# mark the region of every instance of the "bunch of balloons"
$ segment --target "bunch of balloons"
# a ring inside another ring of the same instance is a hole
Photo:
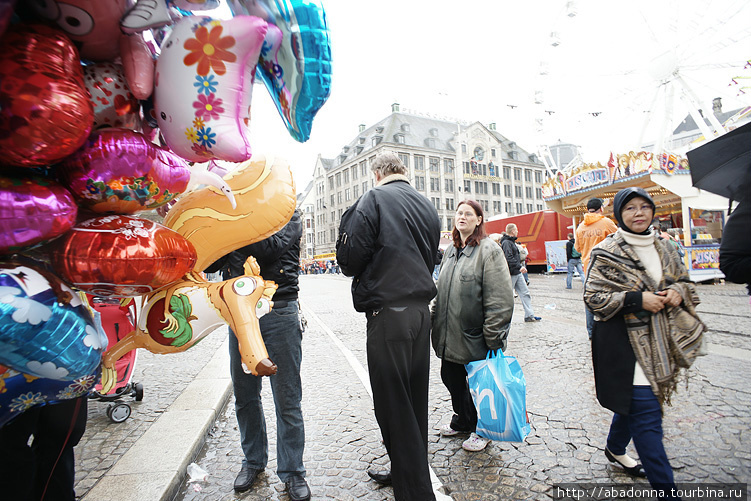
[[[85,294],[114,297],[148,297],[184,281],[199,283],[201,267],[217,255],[265,238],[283,226],[294,211],[295,193],[288,164],[272,159],[251,160],[249,129],[252,84],[257,76],[263,81],[291,136],[302,143],[309,138],[314,117],[329,97],[331,77],[331,50],[325,12],[319,0],[154,0],[134,3],[130,0],[49,0],[42,2],[0,0],[0,227],[0,427],[30,407],[86,394],[98,378],[108,339]],[[237,237],[229,240],[179,228],[187,221],[203,217],[243,225],[252,213],[252,232],[223,232]],[[243,163],[244,176],[221,175],[205,164],[211,161]],[[190,311],[192,299],[188,295],[168,299],[161,308],[172,322],[171,301]],[[225,20],[205,16],[224,2],[232,17]],[[154,211],[168,211],[165,225],[151,221]],[[183,194],[200,201],[200,207],[176,203]],[[274,288],[267,284],[264,298],[269,299]]]

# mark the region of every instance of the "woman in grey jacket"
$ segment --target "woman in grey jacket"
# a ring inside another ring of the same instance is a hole
[[[454,414],[450,423],[441,429],[441,436],[452,436],[463,432],[472,434],[463,444],[464,450],[475,451],[483,450],[489,441],[475,434],[477,416],[467,382],[467,373],[464,364],[485,358],[489,350],[505,349],[513,308],[513,293],[509,271],[502,249],[485,234],[483,211],[479,203],[473,200],[464,200],[458,205],[454,220],[455,226],[452,233],[454,245],[446,249],[439,274],[436,299],[431,309],[432,325],[432,343],[437,356],[442,360],[441,377],[451,396]]]

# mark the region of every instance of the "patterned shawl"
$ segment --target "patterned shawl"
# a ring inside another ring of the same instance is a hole
[[[697,316],[695,308],[700,302],[694,286],[676,250],[655,235],[655,244],[662,264],[663,278],[659,284],[648,274],[633,248],[617,233],[609,236],[592,250],[584,296],[585,301],[598,320],[606,321],[618,314],[623,307],[627,291],[656,291],[672,289],[681,295],[683,302],[679,307],[667,307],[654,315],[644,310],[637,313],[625,313],[624,317],[630,342],[634,353],[660,403],[670,404],[670,397],[676,386],[680,369],[690,367],[698,353],[706,326]]]

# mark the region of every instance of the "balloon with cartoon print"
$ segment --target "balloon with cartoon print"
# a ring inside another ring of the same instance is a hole
[[[96,62],[113,62],[121,57],[130,89],[138,99],[146,99],[152,92],[154,71],[152,55],[141,35],[126,35],[120,31],[120,20],[131,4],[131,0],[36,0],[29,3],[28,8],[34,12],[36,20],[45,21],[63,31],[77,44],[81,59]]]
[[[0,263],[0,363],[18,371],[45,378],[69,381],[91,374],[100,363],[102,354],[108,345],[106,335],[86,302],[57,277],[45,271],[42,267],[22,262],[7,261]]]
[[[235,15],[243,14],[259,16],[276,28],[269,28],[260,59],[258,75],[267,88],[291,136],[300,143],[309,140],[314,117],[329,97],[331,84],[331,50],[329,32],[323,5],[319,0],[228,0],[229,7]]]
[[[106,62],[88,65],[84,67],[84,81],[91,96],[91,100],[94,107],[94,130],[111,127],[140,130],[140,103],[129,89],[122,65]]]
[[[233,162],[241,162],[251,157],[251,150],[247,124],[249,119],[253,77],[268,23],[259,18],[248,16],[238,16],[224,22],[207,17],[189,16],[178,20],[163,45],[157,64],[155,95],[156,112],[161,134],[169,148],[186,160],[200,162],[217,159]]]
[[[78,208],[73,197],[67,189],[55,181],[41,176],[15,176],[1,175],[0,180],[0,255],[20,252],[32,246],[45,243],[65,233],[75,224]]]
[[[94,388],[99,376],[99,367],[91,374],[69,381],[64,381],[38,377],[15,370],[0,364],[0,428],[33,407],[56,403],[80,397],[89,394]]]
[[[123,15],[121,22],[121,28],[124,33],[136,33],[144,31],[148,29],[154,29],[162,27],[172,23],[172,16],[180,16],[177,12],[171,12],[169,7],[172,6],[176,8],[175,10],[184,14],[189,14],[195,11],[201,11],[219,8],[220,0],[146,0],[137,2],[130,10]]]
[[[7,165],[27,167],[47,166],[72,153],[85,141],[93,124],[93,107],[84,83],[80,61],[76,49],[71,41],[58,30],[42,25],[14,25],[9,28],[0,41],[0,148],[3,154],[2,162]]]

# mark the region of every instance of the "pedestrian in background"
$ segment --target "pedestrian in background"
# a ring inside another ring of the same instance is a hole
[[[581,261],[581,255],[575,248],[575,241],[573,233],[568,233],[568,241],[566,244],[567,270],[566,287],[568,289],[572,289],[572,283],[573,271],[576,270],[579,274],[579,275],[583,285],[585,283],[585,279]]]
[[[453,246],[447,248],[438,281],[436,300],[431,308],[432,330],[432,344],[437,356],[441,359],[441,378],[451,396],[453,415],[450,423],[441,428],[440,433],[444,438],[462,433],[471,433],[461,446],[468,451],[480,451],[486,447],[490,440],[475,434],[478,417],[468,385],[465,364],[485,358],[489,350],[505,349],[513,311],[513,300],[511,279],[502,249],[492,240],[486,236],[483,211],[479,203],[473,200],[463,200],[457,207],[452,234]]]
[[[337,243],[337,259],[344,274],[353,277],[352,294],[355,309],[367,315],[367,359],[375,413],[391,463],[391,472],[367,471],[370,477],[380,484],[392,484],[396,500],[435,500],[429,473],[427,452],[428,392],[430,356],[430,313],[428,305],[437,292],[432,276],[440,235],[440,224],[436,210],[429,200],[410,185],[406,168],[396,154],[387,152],[376,156],[371,166],[377,184],[342,215]]]
[[[506,227],[506,233],[502,236],[501,245],[505,255],[511,277],[512,286],[517,293],[522,303],[524,311],[524,322],[536,322],[541,320],[541,317],[535,315],[534,311],[531,305],[531,295],[523,275],[528,270],[521,264],[520,254],[516,242],[518,234],[518,227],[513,223],[509,223]]]
[[[748,236],[751,225],[751,201],[743,200],[729,216],[724,229],[719,254],[720,268],[727,280],[737,283],[745,283],[751,296],[751,243]]]
[[[602,406],[614,412],[605,451],[608,461],[619,464],[629,475],[646,477],[655,489],[675,488],[673,473],[663,445],[662,413],[678,383],[680,370],[690,366],[698,352],[705,327],[696,314],[695,307],[699,302],[696,290],[675,248],[657,235],[651,227],[656,205],[643,188],[627,188],[618,192],[614,199],[614,214],[619,224],[618,230],[594,248],[585,285],[584,299],[596,318],[593,329],[592,354],[597,397]],[[644,467],[626,454],[626,448],[632,439]]]
[[[525,245],[516,242],[520,255],[520,260],[522,268],[524,268],[525,271],[522,272],[526,285],[529,285],[529,280],[528,273],[526,265],[526,260],[529,253]]]
[[[221,269],[225,280],[244,275],[244,264],[249,255],[256,258],[263,277],[276,283],[278,287],[273,297],[273,309],[259,319],[261,333],[270,358],[277,366],[277,373],[269,377],[276,411],[277,437],[277,474],[292,501],[304,501],[310,499],[311,493],[305,477],[306,471],[303,462],[305,438],[304,423],[301,406],[302,392],[300,369],[302,358],[302,333],[299,315],[298,292],[298,272],[302,227],[300,214],[295,212],[288,224],[272,236],[226,255],[211,266],[210,270]],[[234,483],[234,490],[240,492],[248,490],[268,464],[268,440],[261,396],[263,377],[244,373],[236,336],[230,329],[229,344],[231,374],[235,398],[235,407],[244,458],[241,469]]]
[[[610,234],[615,233],[617,228],[613,221],[604,216],[604,203],[602,199],[598,198],[591,198],[587,204],[588,213],[585,214],[582,223],[579,224],[576,230],[575,244],[574,248],[580,253],[584,272],[588,274],[588,266],[590,257],[590,253],[593,247],[602,241]],[[585,304],[586,325],[589,339],[592,340],[592,331],[594,323],[594,318],[591,311]]]

